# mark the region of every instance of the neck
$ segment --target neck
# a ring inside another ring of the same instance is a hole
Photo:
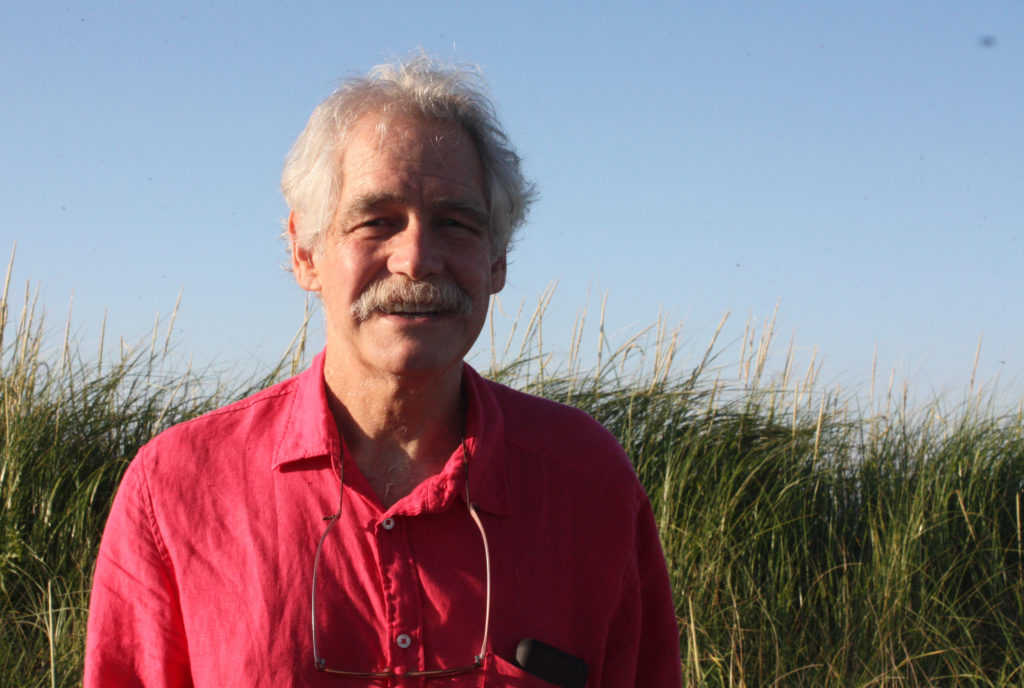
[[[407,495],[422,481],[439,473],[462,439],[464,416],[461,398],[461,366],[440,376],[414,379],[390,375],[364,376],[353,379],[343,370],[334,367],[329,355],[324,367],[330,407],[339,431],[354,460],[385,508]]]

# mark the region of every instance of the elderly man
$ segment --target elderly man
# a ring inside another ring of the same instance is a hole
[[[666,570],[648,500],[620,446],[584,413],[485,381],[462,360],[483,327],[489,298],[504,286],[508,241],[525,216],[531,193],[512,150],[472,73],[420,59],[376,68],[369,76],[349,81],[318,107],[287,159],[282,184],[290,209],[286,228],[295,278],[303,289],[320,293],[326,318],[326,347],[306,372],[242,401],[166,431],[144,446],[125,474],[108,521],[96,567],[88,631],[85,686],[539,686],[670,687],[681,683],[677,625]]]

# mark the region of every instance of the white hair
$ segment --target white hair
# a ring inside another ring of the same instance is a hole
[[[282,174],[282,191],[289,206],[297,215],[296,240],[303,249],[312,250],[319,248],[325,233],[332,224],[342,185],[340,163],[355,123],[365,114],[378,112],[385,118],[393,114],[420,116],[441,123],[457,126],[471,138],[479,154],[488,206],[490,241],[493,256],[505,250],[515,233],[524,222],[528,208],[535,196],[534,186],[523,177],[520,159],[501,127],[478,68],[445,64],[426,55],[420,55],[406,62],[378,65],[365,76],[348,79],[315,109],[307,125],[293,145],[286,159]]]

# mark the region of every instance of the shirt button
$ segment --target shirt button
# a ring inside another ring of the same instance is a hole
[[[397,646],[402,649],[406,649],[410,646],[412,641],[409,635],[404,633],[397,636],[396,641]]]
[[[395,525],[395,521],[392,517],[388,517],[382,521],[381,525],[384,529],[389,531],[393,529]]]

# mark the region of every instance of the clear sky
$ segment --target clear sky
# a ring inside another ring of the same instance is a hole
[[[278,188],[281,160],[314,106],[330,92],[337,79],[416,48],[481,65],[504,121],[542,195],[513,254],[502,304],[512,314],[524,299],[529,311],[552,280],[559,283],[545,321],[545,344],[567,351],[572,319],[586,305],[592,322],[607,292],[606,329],[620,343],[664,315],[671,325],[682,323],[683,352],[696,358],[724,313],[732,312],[722,341],[737,341],[749,316],[760,322],[778,306],[776,366],[791,341],[804,360],[816,349],[824,380],[855,387],[868,384],[875,348],[880,376],[891,370],[928,393],[965,389],[980,336],[979,378],[1019,390],[1024,373],[1024,18],[1023,0],[669,3],[461,2],[335,2],[6,2],[0,10],[0,149],[3,162],[1,251],[6,255],[17,241],[14,290],[37,284],[52,330],[61,331],[72,291],[77,337],[92,343],[105,310],[110,333],[137,341],[183,292],[175,342],[179,354],[249,369],[277,358],[301,322],[304,297],[287,272],[279,222],[287,213]],[[736,362],[739,350],[723,352],[721,363]]]

